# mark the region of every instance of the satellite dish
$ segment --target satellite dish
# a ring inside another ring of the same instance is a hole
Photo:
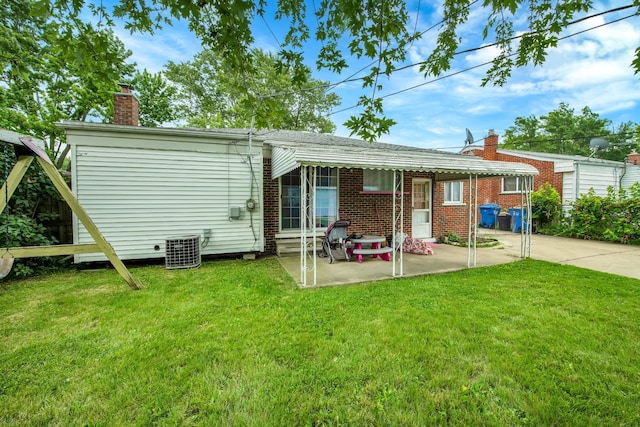
[[[466,128],[466,133],[465,146],[470,145],[471,145],[474,143],[474,139],[472,134],[468,128]]]
[[[590,144],[591,149],[595,151],[600,150],[604,150],[608,148],[610,144],[607,140],[600,138],[595,138],[591,139]]]

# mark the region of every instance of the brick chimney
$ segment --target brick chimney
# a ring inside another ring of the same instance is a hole
[[[484,143],[483,160],[497,160],[498,136],[492,128],[488,132],[488,136],[484,138]]]
[[[122,91],[114,93],[114,124],[118,125],[139,126],[139,102],[137,98],[133,93],[133,86],[128,84],[120,84],[121,90]]]
[[[640,154],[638,153],[635,150],[627,156],[627,163],[631,164],[632,165],[640,165]]]

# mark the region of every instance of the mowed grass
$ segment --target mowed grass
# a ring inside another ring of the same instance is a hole
[[[5,425],[211,425],[265,426],[326,425],[640,425],[640,281],[571,267],[530,260],[455,273],[311,290],[300,290],[275,259],[214,261],[194,270],[166,270],[159,265],[131,270],[147,287],[132,292],[113,270],[66,273],[28,281],[5,282],[0,289],[0,424]]]

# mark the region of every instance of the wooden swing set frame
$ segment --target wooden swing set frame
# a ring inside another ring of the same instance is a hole
[[[94,240],[94,244],[68,244],[44,246],[18,247],[6,247],[0,259],[40,257],[45,256],[56,256],[102,252],[132,289],[141,289],[142,285],[130,273],[111,245],[105,238],[82,206],[51,161],[46,153],[34,142],[39,140],[10,131],[0,129],[0,142],[12,144],[15,148],[17,160],[0,191],[0,211],[2,213],[34,159],[38,162],[60,194]]]

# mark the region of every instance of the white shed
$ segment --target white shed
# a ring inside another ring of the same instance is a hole
[[[261,141],[254,142],[246,134],[238,131],[216,132],[199,129],[152,128],[77,122],[65,122],[60,125],[65,129],[71,150],[72,188],[77,197],[122,259],[165,258],[166,244],[174,239],[199,237],[201,255],[264,252],[262,195],[263,187],[263,158]],[[74,243],[90,242],[91,238],[82,225],[74,218]],[[75,262],[105,260],[104,256],[96,254],[76,255]]]

